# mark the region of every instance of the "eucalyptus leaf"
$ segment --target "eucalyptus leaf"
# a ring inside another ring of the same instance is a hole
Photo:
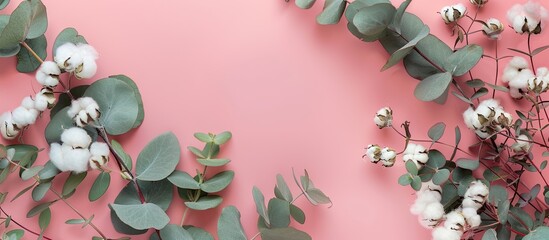
[[[524,236],[523,240],[544,240],[549,238],[549,227],[545,226],[540,226],[535,229],[531,231],[528,235]]]
[[[480,161],[479,160],[465,159],[458,159],[457,162],[457,166],[458,166],[464,169],[475,170],[479,167],[480,163]]]
[[[324,25],[335,24],[339,23],[339,22],[343,15],[347,2],[346,0],[326,0],[325,3],[324,8],[320,15],[318,15],[316,19],[318,24]]]
[[[227,187],[232,181],[234,178],[234,171],[229,170],[218,173],[200,185],[200,189],[205,192],[209,193],[213,193],[221,191]]]
[[[300,8],[304,9],[308,9],[312,7],[316,1],[317,0],[296,0],[295,2],[296,6],[298,6]]]
[[[129,170],[131,171],[133,166],[133,163],[130,155],[125,152],[127,151],[125,151],[120,143],[113,139],[112,141],[111,139],[111,145],[114,152],[120,156],[122,161],[128,169]]]
[[[481,240],[498,240],[496,231],[493,229],[489,229],[485,231]]]
[[[219,196],[213,195],[208,195],[210,196],[201,197],[198,201],[194,202],[185,202],[185,205],[189,208],[195,210],[205,210],[214,208],[220,205],[223,199]]]
[[[428,135],[430,139],[434,141],[438,141],[443,135],[446,127],[445,123],[441,122],[434,124],[428,131]]]
[[[17,55],[17,64],[16,68],[18,72],[24,73],[28,73],[33,72],[39,68],[41,64],[26,48],[22,48]],[[26,39],[25,42],[43,61],[47,56],[47,50],[46,52],[47,44],[46,36],[42,35],[36,38],[32,39]]]
[[[288,227],[286,228],[261,229],[261,234],[262,240],[282,240],[280,239],[289,240],[312,240],[312,238],[306,233],[302,231],[296,229],[292,227]]]
[[[47,126],[45,130],[45,134],[46,141],[50,144],[56,142],[61,142],[61,135],[65,130],[75,126],[74,121],[68,116],[67,112],[69,109],[69,107],[65,107],[56,114],[50,121]],[[93,141],[97,138],[97,133],[96,129],[90,126],[84,128]]]
[[[181,150],[179,142],[176,136],[173,133],[169,132],[161,135],[152,140],[140,153],[137,159],[136,166],[136,178],[141,180],[150,181],[154,181],[161,180],[169,176],[174,171],[176,166],[179,162]]]
[[[0,49],[9,49],[13,48],[21,42],[25,40],[29,30],[31,24],[32,16],[32,10],[30,1],[22,1],[18,6],[12,13],[10,17],[8,22],[3,29],[0,35]]]
[[[107,190],[110,184],[111,177],[109,172],[101,172],[96,178],[90,190],[88,195],[88,199],[92,202],[97,200],[106,193]]]
[[[421,188],[422,182],[420,177],[418,176],[414,176],[412,179],[411,186],[414,190],[419,191]]]
[[[267,213],[267,210],[265,206],[265,201],[263,193],[258,188],[254,186],[252,192],[252,193],[256,207],[256,210],[259,215],[265,222],[265,223],[269,225],[270,223]]]
[[[118,79],[123,81],[133,89],[138,103],[138,115],[136,120],[133,126],[133,128],[137,128],[141,125],[143,121],[145,116],[144,107],[141,94],[138,87],[134,81],[130,78],[128,76],[122,75],[114,75],[108,77]]]
[[[187,230],[180,226],[172,224],[167,224],[164,228],[160,230],[160,235],[162,239],[177,240],[193,240],[193,238],[189,232]]]
[[[143,196],[146,202],[155,204],[162,208],[163,211],[167,210],[170,205],[172,201],[173,195],[173,187],[170,182],[166,180],[150,182],[137,180],[137,182],[143,194]],[[136,190],[134,182],[129,182],[121,191],[116,198],[114,202],[116,204],[139,204],[141,203],[138,192]]]
[[[239,211],[233,206],[228,206],[223,209],[220,217],[218,221],[218,234],[219,240],[247,240],[247,237],[244,231],[240,220],[241,216]]]
[[[214,240],[213,236],[211,234],[200,228],[191,226],[184,226],[184,227],[192,237],[193,240]]]
[[[405,186],[410,185],[413,179],[413,178],[410,174],[406,173],[406,174],[401,175],[398,180],[398,183],[403,186]]]
[[[43,168],[38,174],[39,178],[42,180],[47,180],[52,178],[56,176],[60,172],[51,161],[47,161]]]
[[[182,171],[176,170],[174,172],[170,174],[167,179],[173,184],[178,187],[180,188],[189,189],[200,189],[201,187],[197,181],[187,173]]]
[[[419,83],[415,89],[414,93],[416,97],[420,100],[425,101],[432,101],[442,96],[445,92],[452,80],[452,75],[447,72],[442,73],[438,73],[424,79]]]
[[[110,135],[120,135],[125,133],[132,129],[139,117],[139,99],[132,87],[123,81],[115,78],[106,78],[93,82],[86,90],[84,96],[93,98],[99,106],[101,114],[99,122]]]
[[[50,208],[49,207],[56,201],[51,201],[53,202],[48,202],[42,203],[36,206],[29,210],[29,211],[26,216],[28,218],[35,216],[39,214],[43,211]]]
[[[33,166],[33,167],[26,169],[22,172],[21,178],[25,181],[32,178],[38,174],[38,172],[42,170],[43,168],[43,166]]]
[[[359,31],[361,33],[370,36],[379,34],[385,30],[392,21],[396,10],[393,5],[384,3],[380,3],[360,9],[356,14],[353,19],[353,23]]]
[[[9,4],[10,0],[0,0],[0,10],[4,9],[8,4]]]
[[[291,192],[287,184],[282,175],[278,174],[277,173],[276,179],[277,177],[277,182],[276,187],[279,191],[281,195],[282,199],[283,199],[290,202],[293,200],[293,197]]]
[[[232,138],[232,133],[227,131],[220,133],[215,136],[213,140],[214,143],[218,145],[220,145],[224,144],[229,140]]]
[[[455,52],[449,57],[444,65],[443,65],[446,71],[451,72],[453,76],[459,76],[463,75],[469,71],[478,63],[481,58],[483,54],[483,50],[481,46],[473,44],[471,44],[462,48]]]
[[[441,185],[442,184],[448,180],[450,175],[450,171],[447,169],[439,169],[434,175],[432,179],[433,183],[437,185]]]
[[[411,53],[417,44],[422,40],[429,35],[429,33],[430,29],[426,26],[424,26],[418,35],[411,40],[405,45],[391,54],[390,58],[382,68],[381,71],[383,71],[395,65],[401,60]]]
[[[41,36],[46,32],[48,25],[47,17],[47,13],[45,5],[39,0],[30,0],[31,6],[31,19],[30,24],[26,38],[29,39],[33,39],[37,38]]]
[[[65,182],[63,186],[62,193],[63,196],[67,196],[72,192],[80,185],[87,175],[87,172],[77,174],[73,173],[72,172]]]
[[[426,164],[428,166],[438,169],[443,167],[446,163],[446,159],[443,154],[439,151],[435,149],[431,149],[433,150],[429,150],[428,155],[429,160],[428,161]]]
[[[59,95],[56,103],[52,109],[50,109],[50,119],[54,119],[52,118],[60,111],[64,108],[71,105],[71,98],[65,93],[63,93]],[[70,92],[74,98],[78,99],[78,98],[82,97],[89,85],[81,85],[70,89]]]
[[[231,161],[228,159],[202,159],[198,158],[197,161],[201,164],[205,166],[212,167],[216,167],[223,166],[229,163]]]
[[[399,33],[401,32],[400,29],[402,18],[407,8],[411,2],[411,0],[405,0],[405,1],[401,3],[401,4],[397,10],[393,19],[392,25],[396,32]]]
[[[32,192],[32,196],[33,200],[38,202],[38,201],[42,200],[50,188],[52,184],[51,182],[44,182],[39,184],[35,187],[34,188]]]
[[[271,227],[276,228],[281,228],[288,227],[290,223],[290,203],[287,201],[276,198],[271,198],[268,204],[268,210],[267,210],[270,223]]]
[[[139,230],[143,230],[151,228],[160,229],[164,228],[168,224],[170,220],[166,214],[159,206],[152,203],[146,203],[144,204],[123,205],[119,204],[110,204],[110,206],[115,212],[118,217],[126,224],[135,229]]]
[[[303,224],[305,223],[306,219],[305,213],[298,207],[293,204],[290,204],[290,214],[292,218],[298,222],[298,223]]]
[[[46,208],[45,210],[40,213],[39,218],[39,226],[41,230],[41,232],[44,232],[47,227],[49,226],[51,219],[51,212],[50,208]]]
[[[414,161],[410,160],[409,160],[405,162],[405,167],[408,173],[409,173],[413,176],[417,175],[418,173],[418,169]]]

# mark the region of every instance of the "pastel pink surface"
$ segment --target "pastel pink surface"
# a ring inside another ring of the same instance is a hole
[[[362,160],[363,148],[372,142],[402,149],[403,140],[388,130],[378,130],[372,121],[374,112],[385,105],[394,108],[396,125],[409,120],[417,137],[426,138],[426,131],[434,122],[445,121],[449,127],[447,141],[453,141],[451,131],[457,124],[466,132],[460,117],[466,105],[451,96],[446,106],[421,102],[414,98],[413,90],[418,82],[407,76],[401,64],[380,74],[379,70],[388,57],[379,44],[363,44],[347,31],[344,22],[334,26],[318,26],[314,18],[321,10],[321,3],[306,12],[283,0],[260,1],[238,0],[222,1],[91,1],[43,0],[48,8],[49,24],[47,35],[50,44],[64,27],[75,27],[100,53],[98,78],[123,73],[133,78],[141,89],[146,111],[145,123],[138,129],[119,139],[134,159],[149,140],[166,131],[174,131],[183,147],[200,144],[192,136],[194,132],[209,132],[232,131],[234,138],[223,149],[223,155],[233,160],[226,168],[237,172],[233,184],[223,193],[225,205],[235,205],[241,211],[243,224],[249,238],[256,233],[257,216],[251,193],[253,185],[258,187],[271,198],[276,174],[280,172],[297,192],[291,177],[292,167],[299,173],[306,167],[317,186],[330,196],[334,204],[332,208],[311,206],[303,198],[296,202],[307,212],[307,221],[304,226],[294,225],[319,240],[346,239],[429,239],[430,231],[422,229],[408,210],[414,199],[413,190],[397,185],[397,177],[404,172],[400,160],[395,168],[383,169]],[[123,237],[111,227],[108,207],[126,182],[115,176],[107,195],[92,204],[87,201],[87,191],[93,179],[89,177],[69,202],[88,216],[95,215],[94,221],[110,238]],[[22,98],[39,87],[32,76],[15,72],[15,58],[0,59],[2,105],[0,113],[17,107]],[[89,239],[96,234],[93,229],[64,224],[65,220],[79,217],[60,201],[54,205],[52,226],[46,231],[46,236],[61,236],[53,239]],[[451,43],[450,32],[437,13],[441,7],[456,2],[447,0],[433,1],[412,1],[409,11],[418,15],[429,25],[431,32]],[[27,193],[16,202],[4,205],[14,219],[37,231],[38,227],[36,218],[26,219],[27,210],[35,205]],[[215,231],[220,209],[203,212],[191,211],[186,222]],[[48,115],[25,134],[24,141],[48,149],[42,135]],[[497,17],[503,20],[510,1],[493,2],[480,12],[480,18]],[[507,29],[503,41],[506,45],[524,48],[526,39]],[[168,212],[173,223],[179,223],[184,208],[181,200],[176,198]],[[0,191],[8,191],[13,194],[27,186],[12,176],[9,183],[0,186]],[[185,149],[179,169],[191,172],[197,167],[190,153]],[[475,70],[482,77],[492,77],[493,71]],[[471,39],[487,44],[486,40],[479,34]],[[39,162],[47,161],[47,150],[40,154]],[[14,1],[3,13],[12,11],[18,1]],[[493,61],[484,61],[485,67],[493,69]],[[148,239],[149,234],[131,239]],[[468,134],[463,137],[469,141],[474,137]],[[55,199],[49,193],[46,199]]]

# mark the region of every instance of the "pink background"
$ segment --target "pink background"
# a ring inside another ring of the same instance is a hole
[[[133,132],[119,139],[134,159],[149,140],[166,131],[173,131],[178,137],[184,150],[179,168],[193,173],[197,165],[186,147],[201,144],[192,137],[194,132],[211,132],[232,131],[234,137],[222,151],[224,156],[234,160],[226,167],[236,171],[236,178],[229,188],[222,193],[225,199],[223,205],[234,205],[242,212],[242,222],[249,237],[255,234],[257,217],[251,191],[253,186],[259,187],[270,199],[277,172],[282,173],[296,194],[298,190],[291,180],[292,166],[299,174],[306,167],[316,185],[330,196],[334,203],[333,207],[311,207],[304,198],[297,201],[307,214],[305,226],[294,225],[320,240],[345,239],[429,239],[430,231],[421,228],[408,209],[415,197],[410,187],[401,187],[396,183],[398,176],[404,172],[401,160],[390,170],[362,161],[363,148],[372,142],[401,149],[403,141],[389,130],[380,131],[373,123],[373,115],[380,107],[389,106],[394,109],[396,126],[405,120],[411,121],[415,138],[426,138],[426,131],[434,122],[445,121],[449,128],[444,141],[453,142],[453,128],[457,123],[461,126],[466,142],[474,139],[461,123],[461,113],[467,107],[453,96],[445,106],[417,101],[412,94],[417,82],[408,76],[400,65],[382,73],[378,71],[387,59],[387,53],[377,44],[363,44],[347,31],[344,20],[336,26],[318,26],[314,18],[321,10],[323,1],[307,12],[281,0],[179,1],[107,1],[43,0],[48,8],[49,20],[48,39],[51,44],[59,32],[66,27],[75,27],[100,53],[98,78],[123,73],[133,78],[140,88],[145,105],[146,115],[144,124]],[[70,202],[87,216],[95,214],[94,222],[110,237],[122,237],[111,226],[107,204],[112,202],[125,182],[114,175],[108,194],[96,202],[88,203],[87,192],[97,172],[91,172]],[[0,59],[2,105],[0,113],[15,108],[23,97],[40,88],[32,76],[15,72],[15,58]],[[45,235],[60,239],[90,239],[95,233],[92,228],[64,224],[65,220],[78,216],[60,202],[52,207],[54,220]],[[456,2],[445,0],[431,1],[417,0],[412,2],[409,10],[418,15],[430,26],[431,32],[451,43],[450,32],[437,13],[441,7]],[[38,229],[37,218],[25,219],[26,212],[35,204],[28,193],[15,203],[7,203],[3,206],[14,218],[34,230]],[[221,208],[204,212],[190,211],[186,222],[214,231]],[[25,142],[48,148],[42,136],[48,118],[46,115],[24,135]],[[491,1],[479,17],[497,17],[503,20],[511,1]],[[501,45],[525,49],[526,40],[507,29]],[[9,191],[12,197],[31,182],[23,183],[13,175],[8,182],[0,186],[0,191]],[[183,210],[182,201],[177,197],[168,212],[173,223],[179,223]],[[492,80],[494,62],[484,60],[485,71],[475,75]],[[479,33],[470,39],[483,44],[492,44]],[[2,13],[11,12],[19,1],[14,1]],[[47,161],[47,151],[40,153],[39,162]],[[132,239],[148,239],[148,235]],[[468,1],[460,0],[465,4],[472,9]],[[55,198],[49,193],[45,199]]]

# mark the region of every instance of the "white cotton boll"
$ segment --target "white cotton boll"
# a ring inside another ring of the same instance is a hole
[[[427,205],[421,214],[420,217],[422,221],[421,222],[424,227],[431,228],[436,226],[444,216],[444,209],[443,205],[439,202],[434,202]]]
[[[370,160],[372,163],[376,163],[380,161],[381,159],[381,150],[380,146],[376,145],[368,145],[366,149],[365,156],[367,156]]]
[[[519,72],[523,70],[528,68],[528,63],[526,59],[522,57],[513,57],[504,70],[502,78],[503,82],[509,82],[513,80],[514,78],[518,76]]]
[[[39,114],[39,112],[35,109],[28,109],[22,106],[18,106],[15,110],[12,111],[13,122],[20,127],[28,126],[29,125],[34,124]]]
[[[92,155],[90,159],[89,160],[89,166],[94,170],[102,169],[101,168],[102,166],[106,164],[107,161],[105,157],[103,156],[98,156]]]
[[[513,119],[512,115],[509,113],[504,111],[503,108],[497,108],[496,111],[494,119],[495,123],[503,127],[507,127],[511,125],[512,125]]]
[[[108,156],[110,152],[108,145],[105,143],[99,142],[95,142],[91,144],[90,148],[90,152],[92,155],[101,156]]]
[[[34,109],[34,104],[35,106],[34,101],[31,97],[28,96],[24,98],[23,99],[21,103],[21,106],[27,109]]]
[[[438,227],[434,229],[432,233],[433,240],[460,240],[463,233],[462,231],[456,231],[442,227]]]
[[[55,54],[54,61],[58,64],[59,68],[67,70],[68,72],[72,72],[76,66],[72,66],[67,62],[71,57],[72,59],[72,55],[78,51],[78,49],[75,44],[71,43],[72,42],[67,42],[60,46],[55,50]]]
[[[487,198],[489,193],[489,189],[482,181],[478,180],[477,180],[470,183],[469,187],[465,193],[464,197],[467,198],[472,198],[476,196],[477,196],[481,197],[485,199]]]
[[[381,129],[383,128],[392,126],[392,122],[393,118],[392,113],[393,113],[392,109],[388,107],[384,107],[377,111],[375,116],[374,119],[374,123]]]
[[[85,127],[87,125],[89,121],[88,114],[84,111],[80,111],[75,118],[75,122],[77,126],[81,127]]]
[[[6,112],[1,115],[0,116],[0,132],[3,138],[8,140],[12,140],[13,139],[19,134],[20,130],[13,121],[11,112]]]
[[[74,119],[74,120],[78,126],[83,127],[87,125],[91,122],[96,121],[100,116],[99,107],[97,103],[93,98],[89,97],[83,97],[76,100],[73,100],[69,109],[67,112],[68,116]]]
[[[42,112],[46,110],[48,108],[49,102],[48,104],[48,99],[44,94],[40,93],[39,93],[35,95],[34,106],[35,109]]]
[[[52,89],[50,88],[45,87],[44,89],[43,87],[39,93],[39,94],[43,95],[47,100],[48,104],[47,108],[51,108],[55,105],[56,99],[56,98],[54,94]]]
[[[483,33],[488,37],[491,39],[496,40],[500,38],[500,36],[504,29],[504,25],[497,19],[493,18],[491,18],[486,21],[486,25],[483,25]]]
[[[95,59],[93,59],[89,57],[84,57],[82,63],[81,68],[76,70],[75,72],[75,76],[80,79],[92,78],[96,73],[97,69],[97,65]]]
[[[465,208],[480,209],[483,205],[482,201],[477,201],[477,199],[480,200],[482,199],[474,198],[465,198],[462,202],[462,207]]]
[[[462,210],[462,214],[464,217],[467,223],[470,227],[471,228],[475,228],[481,225],[481,218],[479,214],[477,213],[477,209],[471,208],[463,208]]]
[[[61,171],[66,171],[64,165],[64,159],[62,149],[60,144],[56,143],[52,143],[50,146],[50,148],[49,157],[52,163]]]
[[[464,217],[461,213],[459,209],[456,209],[447,214],[446,215],[446,220],[444,223],[444,227],[451,230],[458,231],[463,231],[463,229],[466,223]]]
[[[528,152],[530,148],[530,144],[529,141],[531,141],[527,135],[522,134],[517,137],[516,143],[511,146],[512,149],[516,152]]]
[[[55,62],[49,61],[44,61],[41,65],[36,74],[36,78],[39,83],[45,86],[50,87],[54,87],[58,85],[59,81],[59,76],[61,73],[61,71]]]
[[[91,143],[91,138],[84,129],[77,127],[73,127],[63,131],[61,135],[61,141],[65,144],[74,148],[80,148],[87,149]]]
[[[538,3],[530,1],[523,5],[516,4],[508,11],[507,16],[509,21],[512,25],[514,29],[517,33],[530,33],[539,34],[543,28],[545,24],[544,23],[548,15],[547,10]]]
[[[416,200],[415,200],[410,209],[411,213],[415,215],[419,215],[422,214],[427,206],[432,203],[440,202],[441,198],[441,196],[439,192],[431,191],[426,191],[424,192],[419,192],[418,191]]]
[[[381,154],[380,159],[384,167],[391,167],[394,165],[396,158],[396,151],[390,148],[386,147],[381,150]]]
[[[414,162],[415,163],[417,168],[419,169],[423,168],[424,164],[428,161],[428,156],[426,148],[424,146],[417,144],[409,143],[407,146],[406,150],[404,151],[403,160],[405,162],[409,160]]]
[[[88,149],[75,149],[68,145],[64,144],[61,146],[63,153],[63,166],[64,170],[60,169],[60,170],[65,171],[71,171],[78,174],[84,172],[88,170],[89,160],[91,155]]]
[[[466,125],[469,129],[474,130],[475,130],[478,125],[480,125],[480,123],[478,121],[478,117],[476,113],[472,107],[469,107],[463,114],[463,118]]]
[[[476,130],[475,132],[477,136],[483,139],[485,139],[491,136],[491,135],[493,135],[488,132],[483,130]]]
[[[78,48],[84,57],[89,58],[94,60],[98,59],[99,55],[98,53],[94,47],[88,44],[83,44],[81,43],[77,45]]]

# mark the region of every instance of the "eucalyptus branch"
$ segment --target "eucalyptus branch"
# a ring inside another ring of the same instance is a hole
[[[47,240],[52,240],[52,239],[48,237],[34,231],[24,226],[18,222],[14,219],[10,217],[10,222],[12,222],[14,223],[21,228],[30,233],[37,236],[43,236],[41,237]],[[9,216],[4,209],[0,206],[0,210],[4,215]]]

